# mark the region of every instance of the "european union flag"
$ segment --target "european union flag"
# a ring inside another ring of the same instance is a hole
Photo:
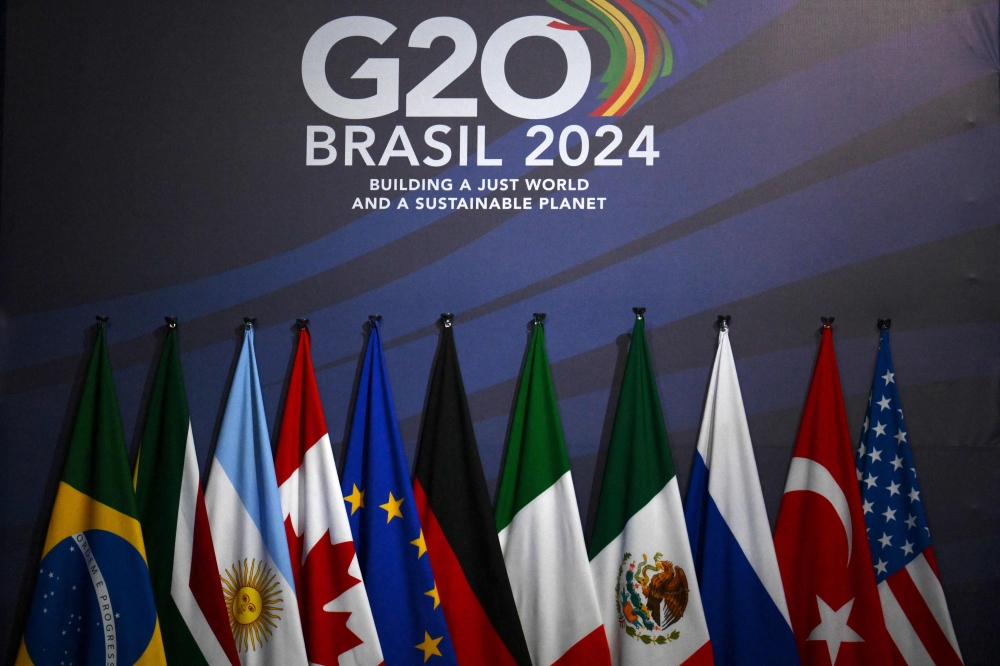
[[[386,371],[377,317],[370,317],[371,328],[363,363],[342,473],[343,494],[350,513],[350,523],[378,634],[386,664],[398,665],[430,663],[444,665],[457,663],[447,628],[417,512]]]

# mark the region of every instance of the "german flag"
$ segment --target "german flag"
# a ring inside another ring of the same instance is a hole
[[[419,441],[414,482],[414,494],[423,530],[421,536],[431,561],[438,592],[459,664],[475,665],[484,664],[530,666],[531,662],[497,536],[491,503],[479,455],[458,362],[450,315],[443,315],[444,324],[431,376],[429,392]]]

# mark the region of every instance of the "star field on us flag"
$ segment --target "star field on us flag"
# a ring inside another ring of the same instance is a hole
[[[930,535],[922,504],[918,482],[907,437],[906,427],[890,359],[880,352],[876,372],[877,379],[871,396],[861,438],[856,451],[858,477],[862,493],[863,509],[877,581],[881,582],[916,558],[930,543]]]

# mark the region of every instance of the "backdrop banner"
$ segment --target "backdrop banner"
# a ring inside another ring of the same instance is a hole
[[[299,317],[309,317],[316,379],[338,462],[369,314],[377,314],[404,446],[411,466],[439,332],[438,314],[451,311],[471,417],[490,495],[494,496],[532,313],[544,311],[548,352],[584,534],[590,539],[636,305],[645,307],[646,336],[682,498],[686,493],[718,336],[716,315],[732,315],[729,333],[768,519],[774,526],[818,346],[820,316],[836,316],[837,357],[852,437],[861,437],[879,341],[878,318],[891,318],[897,386],[945,596],[965,664],[993,663],[1000,647],[1000,298],[1000,39],[998,0],[483,0],[101,3],[11,0],[6,3],[0,264],[0,646],[12,659],[22,633],[98,314],[109,316],[106,335],[127,440],[134,459],[165,333],[163,316],[176,316],[193,439],[206,478],[247,316],[257,318],[255,345],[267,422],[280,421]]]

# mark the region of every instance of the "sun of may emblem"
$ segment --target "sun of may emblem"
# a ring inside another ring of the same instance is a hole
[[[681,619],[688,604],[689,590],[685,572],[663,558],[662,553],[656,553],[651,564],[644,553],[641,562],[637,563],[627,551],[619,569],[616,590],[616,605],[620,627],[631,637],[645,644],[662,645],[678,639],[681,635],[677,629],[665,634],[667,629]]]
[[[274,573],[261,562],[254,559],[248,564],[245,558],[242,563],[238,562],[233,565],[231,570],[227,568],[222,579],[224,593],[231,627],[238,649],[243,652],[256,649],[268,640],[280,617],[277,613],[283,610],[280,597],[281,591]]]

